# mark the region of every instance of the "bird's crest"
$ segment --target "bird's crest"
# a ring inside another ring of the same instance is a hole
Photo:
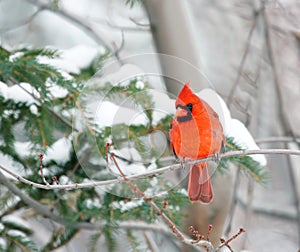
[[[176,106],[180,104],[183,105],[185,105],[189,103],[198,103],[199,101],[199,97],[193,93],[193,92],[190,87],[190,83],[188,82],[187,82],[182,89],[178,95],[178,97],[176,101]]]

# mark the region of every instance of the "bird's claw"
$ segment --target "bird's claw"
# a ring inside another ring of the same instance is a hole
[[[183,158],[180,160],[181,168],[184,169],[186,168],[186,160],[187,159]]]
[[[216,152],[218,153],[214,153],[212,157],[212,160],[217,163],[219,163],[220,159],[220,153]]]

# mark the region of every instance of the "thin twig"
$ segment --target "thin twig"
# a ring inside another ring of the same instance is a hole
[[[236,173],[233,190],[233,197],[229,212],[228,216],[227,217],[228,222],[227,226],[225,230],[225,234],[228,238],[229,233],[231,232],[232,226],[233,218],[236,208],[238,202],[237,198],[237,194],[240,180],[241,171],[241,167],[239,166],[236,172]]]
[[[46,185],[33,182],[28,180],[7,168],[1,165],[0,164],[0,169],[4,171],[21,182],[30,185],[30,186],[48,190],[58,189],[63,190],[71,190],[83,188],[87,188],[106,185],[120,183],[120,179],[114,179],[102,181],[93,181],[85,183],[72,184],[64,185]],[[271,154],[294,155],[300,155],[300,150],[276,149],[261,149],[259,150],[247,150],[235,151],[224,153],[219,155],[219,158],[225,158],[239,156],[244,156],[258,154]],[[170,171],[176,170],[182,167],[180,163],[174,164],[167,166],[154,170],[149,171],[139,174],[127,176],[127,179],[131,180],[160,174],[165,172]],[[204,162],[215,161],[215,156],[210,156],[210,157],[189,161],[186,162],[186,165],[192,165]]]
[[[94,17],[89,17],[89,21],[90,19],[91,21],[104,26],[107,26],[112,29],[125,31],[126,32],[149,32],[150,30],[150,25],[146,24],[140,24],[133,22],[138,26],[123,26],[114,24],[110,21],[107,21],[107,20]],[[132,18],[128,18],[132,21],[134,21],[130,19]]]
[[[296,140],[294,137],[284,136],[275,136],[271,137],[261,138],[255,139],[255,142],[258,144],[265,143],[282,142],[282,143],[285,142],[295,142],[295,139],[297,143],[300,143],[300,137],[296,137]]]
[[[236,79],[230,91],[228,98],[227,104],[229,108],[230,108],[233,101],[233,97],[240,80],[240,78],[242,75],[242,71],[243,71],[247,56],[249,52],[251,43],[250,43],[254,32],[258,21],[258,15],[259,14],[255,15],[254,20],[247,37],[246,46],[244,50],[244,53],[242,57],[241,61],[239,65],[238,72]]]
[[[41,175],[43,181],[46,185],[50,185],[46,179],[45,178],[43,171],[43,159],[44,155],[43,154],[39,154],[38,156],[40,161],[39,167]]]
[[[104,46],[108,51],[112,51],[110,46],[106,43],[104,39],[101,38],[93,28],[82,19],[75,15],[64,10],[59,10],[55,8],[55,9],[48,5],[36,0],[24,0],[34,5],[43,10],[47,10],[52,12],[61,17],[70,21],[76,25],[82,28],[88,36],[89,36],[95,41],[99,44]]]
[[[148,23],[141,23],[134,19],[135,18],[130,17],[129,20],[130,20],[135,24],[138,26],[142,27],[146,27],[149,31],[150,29],[150,24]]]
[[[231,242],[235,239],[240,235],[246,231],[242,228],[240,228],[240,229],[237,233],[227,240],[221,239],[221,243],[222,243],[216,250],[216,251],[220,251],[224,246],[228,248],[231,252],[233,252],[233,251],[229,244]]]

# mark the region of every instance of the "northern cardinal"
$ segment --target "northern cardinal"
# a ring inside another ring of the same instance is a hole
[[[219,153],[225,144],[225,139],[222,126],[220,122],[217,114],[208,104],[193,93],[188,83],[186,83],[180,92],[175,103],[176,109],[176,114],[171,123],[170,135],[171,147],[177,157],[184,158],[188,158],[193,160],[207,157],[213,154]],[[193,202],[210,203],[213,198],[213,194],[209,171],[208,163],[200,163],[192,166],[190,169],[188,185],[188,193],[190,201]]]

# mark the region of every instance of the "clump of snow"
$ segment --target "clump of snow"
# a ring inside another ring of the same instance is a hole
[[[54,58],[54,59],[42,56],[38,57],[38,61],[43,64],[47,64],[55,67],[59,69],[62,69],[68,72],[73,72],[71,73],[79,74],[81,70],[87,68],[92,62],[96,57],[104,52],[103,48],[84,45],[78,45],[76,46],[71,48],[67,50],[62,51],[61,53],[61,57],[59,58]]]
[[[128,162],[118,159],[118,164],[122,171],[126,176],[130,175],[134,175],[144,173],[146,170],[145,166],[140,162],[133,160],[133,163],[129,164],[128,163]],[[112,165],[111,164],[110,168],[114,174],[120,174],[119,170],[114,166]]]
[[[20,237],[24,239],[24,238],[26,239],[28,238],[25,233],[22,232],[18,230],[17,230],[12,229],[8,231],[7,234],[8,235],[14,237]]]
[[[30,227],[29,223],[20,217],[15,215],[7,215],[5,216],[1,219],[4,224],[7,223],[14,223],[25,228],[26,229],[30,229]]]
[[[145,85],[145,83],[143,81],[139,80],[138,80],[135,85],[137,89],[144,89]]]
[[[48,89],[51,94],[54,98],[63,98],[67,96],[69,92],[68,91],[68,90],[62,87],[57,85],[54,85],[48,88]]]
[[[151,163],[147,168],[148,171],[154,170],[158,168],[157,163],[154,161],[151,162]]]
[[[86,202],[88,208],[91,209],[95,207],[97,208],[101,208],[101,204],[102,205],[99,199],[97,198],[95,199],[87,199]]]
[[[255,142],[255,141],[251,134],[244,124],[238,120],[231,117],[231,114],[225,102],[214,90],[210,89],[204,89],[198,93],[199,97],[206,101],[215,111],[218,115],[224,130],[225,135],[229,137],[233,137],[236,143],[240,146],[245,149],[259,150],[260,149]],[[260,163],[260,165],[265,166],[267,162],[265,155],[250,155],[254,160]]]
[[[66,163],[70,158],[70,154],[72,146],[71,140],[65,137],[63,137],[52,144],[52,146],[48,148],[44,156],[44,162],[46,163],[52,160],[53,160],[57,163],[62,165]]]
[[[144,201],[143,199],[133,200],[133,199],[127,202],[123,201],[118,201],[112,202],[111,207],[114,209],[119,209],[121,213],[123,213],[127,211],[129,211],[133,209],[142,205]]]
[[[12,62],[16,59],[20,58],[21,57],[24,55],[24,52],[17,52],[9,56],[9,61]]]
[[[30,156],[32,154],[31,147],[32,147],[32,143],[28,141],[24,142],[16,141],[15,140],[14,145],[16,153],[18,153],[19,156],[25,158],[23,157]]]
[[[9,87],[8,85],[0,81],[0,92],[3,97],[7,100],[12,100],[16,102],[17,103],[25,103],[28,105],[34,104],[38,104],[38,103],[33,97],[30,93],[37,97],[38,97],[38,92],[28,83],[21,83],[18,85],[14,85]]]
[[[236,143],[244,149],[258,150],[260,149],[258,146],[250,133],[243,123],[236,119],[232,119],[231,122],[231,126],[227,132],[228,136],[230,136],[234,137]],[[252,158],[263,166],[267,165],[267,161],[265,155],[251,155]]]
[[[104,101],[99,104],[97,109],[94,115],[91,113],[94,118],[94,123],[98,125],[100,127],[112,126],[112,125],[124,123],[128,125],[133,125],[146,124],[147,122],[147,118],[142,114],[138,111],[125,107],[122,107],[108,101]]]
[[[29,108],[30,112],[33,114],[38,116],[39,115],[38,111],[38,107],[34,104],[31,104]]]
[[[59,177],[59,183],[63,185],[64,185],[70,182],[70,181],[69,177],[68,177],[64,175],[63,175]]]
[[[1,237],[0,238],[0,249],[6,250],[5,249],[7,248],[7,244],[5,239]]]
[[[12,116],[16,119],[19,117],[20,113],[20,111],[18,110],[14,110],[6,109],[5,111],[4,109],[3,116],[3,117],[8,118],[6,117],[10,117]]]
[[[7,84],[3,83],[5,82],[0,81],[0,91],[1,97],[2,95],[5,99],[7,96],[7,91],[8,87]]]
[[[4,229],[5,227],[4,226],[1,222],[0,224],[0,234]]]

